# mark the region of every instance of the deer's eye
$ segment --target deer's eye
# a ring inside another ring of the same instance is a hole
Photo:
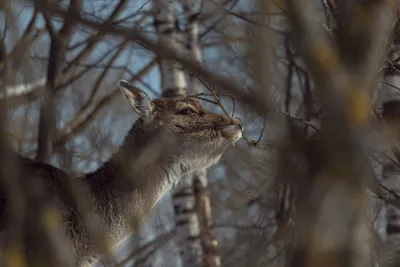
[[[192,111],[194,110],[190,108],[186,108],[182,110],[179,112],[179,114],[184,115],[189,115],[196,112]]]

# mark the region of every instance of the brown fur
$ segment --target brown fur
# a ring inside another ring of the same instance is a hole
[[[67,183],[68,179],[78,179],[87,182],[90,193],[88,199],[93,203],[94,213],[103,219],[102,228],[107,234],[107,241],[114,246],[133,230],[126,222],[126,218],[135,218],[134,223],[139,225],[164,193],[183,176],[197,170],[209,167],[217,162],[227,147],[242,137],[237,125],[240,121],[204,110],[199,102],[187,97],[162,99],[146,102],[147,96],[140,90],[132,87],[128,93],[128,99],[135,111],[141,111],[142,115],[131,128],[118,152],[114,155],[98,169],[81,177],[72,177],[62,170],[49,165],[18,157],[19,168],[15,173],[23,193],[28,197],[27,208],[28,212],[23,224],[24,230],[25,251],[30,263],[37,262],[41,266],[46,266],[46,262],[57,262],[49,247],[39,245],[45,238],[45,233],[38,230],[38,216],[46,203],[55,203],[61,209],[63,226],[67,239],[75,256],[73,262],[74,266],[91,265],[100,255],[87,231],[81,215],[77,210],[78,203],[74,199]],[[3,186],[0,190],[0,226],[4,234],[0,245],[5,245],[11,225],[6,223],[11,214],[7,195]],[[194,112],[186,115],[179,114],[181,111],[190,107]]]

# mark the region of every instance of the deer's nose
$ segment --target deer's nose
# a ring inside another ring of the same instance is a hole
[[[243,131],[244,128],[243,125],[242,121],[237,117],[234,117],[233,120],[234,124],[235,124]]]

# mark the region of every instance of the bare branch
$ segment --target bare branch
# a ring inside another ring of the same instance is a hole
[[[70,38],[76,25],[76,21],[74,19],[67,16],[65,18],[63,26],[58,33],[55,33],[50,21],[47,18],[46,23],[50,32],[51,42],[49,56],[49,61],[47,73],[46,90],[40,112],[39,128],[38,147],[36,158],[38,161],[47,162],[52,154],[52,146],[56,129],[56,88],[61,69],[61,65],[63,62]],[[72,0],[68,9],[67,14],[78,14],[82,6],[82,0]],[[44,10],[44,16],[47,16]]]
[[[126,38],[128,40],[137,42],[145,48],[149,49],[156,53],[157,56],[167,56],[179,61],[185,68],[213,84],[220,90],[223,92],[230,93],[238,99],[245,103],[251,104],[251,107],[258,113],[263,116],[269,112],[267,99],[266,101],[263,96],[256,92],[248,93],[230,79],[218,75],[211,71],[200,66],[190,57],[176,51],[175,48],[164,42],[158,44],[138,31],[124,29],[107,23],[101,24],[82,18],[77,14],[68,14],[68,16],[73,17],[77,22],[102,32],[103,34],[110,35],[114,35]],[[67,15],[65,11],[56,9],[52,6],[46,6],[45,8],[50,9],[54,12],[64,16]]]
[[[114,89],[111,93],[101,99],[94,104],[89,105],[85,105],[85,108],[81,109],[74,119],[71,120],[64,129],[60,131],[59,136],[54,144],[55,151],[61,147],[75,136],[77,135],[91,123],[95,117],[99,115],[101,111],[102,111],[120,94],[118,89]],[[156,62],[157,61],[153,60],[138,72],[130,81],[133,82],[139,79],[146,74],[155,66]]]
[[[34,91],[39,90],[39,88],[43,88],[46,82],[46,78],[43,77],[33,82],[24,84],[19,84],[14,86],[6,85],[4,90],[5,92],[0,95],[0,99],[4,99],[6,98],[8,99],[7,104],[9,100],[10,102],[9,98],[18,97],[22,97],[32,93]]]

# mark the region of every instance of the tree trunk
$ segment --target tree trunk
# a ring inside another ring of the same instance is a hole
[[[52,153],[52,146],[56,133],[56,121],[57,113],[56,88],[62,67],[65,55],[68,45],[77,23],[73,18],[65,20],[63,27],[57,32],[52,24],[45,11],[43,13],[49,33],[51,38],[51,42],[49,54],[49,60],[47,68],[47,74],[46,89],[40,110],[39,129],[38,146],[36,160],[44,162],[48,162]],[[72,0],[69,7],[68,11],[74,14],[79,13],[82,7],[82,0]]]
[[[176,6],[174,0],[153,0],[152,2],[155,19],[154,20],[154,25],[159,38],[160,42],[164,42],[175,48],[178,52],[182,48],[178,41],[181,36],[177,23],[176,14]],[[160,68],[163,96],[186,95],[186,83],[184,74],[178,62],[164,55],[164,58],[157,58]]]
[[[375,85],[375,77],[367,78],[378,73],[379,63],[375,60],[380,55],[386,53],[379,44],[392,26],[393,20],[390,14],[391,8],[386,2],[374,1],[374,6],[362,1],[358,1],[339,10],[341,21],[350,21],[359,10],[369,12],[369,25],[357,32],[341,26],[336,43],[344,42],[338,51],[320,28],[315,27],[310,15],[315,6],[303,4],[308,1],[286,1],[287,13],[294,32],[300,33],[291,42],[304,61],[306,66],[314,80],[315,89],[324,107],[324,114],[320,124],[324,126],[321,136],[320,153],[309,153],[309,165],[315,164],[317,168],[312,175],[308,175],[303,178],[294,176],[290,177],[296,185],[305,187],[301,194],[307,193],[296,211],[296,241],[293,258],[288,266],[371,266],[370,236],[370,224],[365,217],[366,202],[365,193],[366,179],[370,174],[366,169],[370,163],[365,151],[367,138],[366,131],[369,126],[370,104],[370,95]],[[328,50],[345,56],[334,57],[338,60],[336,67],[328,68],[314,54],[322,46]],[[355,80],[359,81],[356,89],[351,82]],[[379,19],[381,27],[372,27]],[[331,81],[346,81],[336,85]],[[352,103],[362,103],[358,108]],[[281,153],[282,162],[286,155]],[[291,168],[287,163],[284,168]]]
[[[207,267],[217,267],[221,266],[221,260],[217,248],[217,241],[215,235],[212,230],[213,223],[208,189],[207,170],[203,170],[196,173],[194,173],[191,179],[193,182],[193,190],[195,201],[195,211],[199,219],[200,227],[200,237],[202,252],[204,255],[203,265]],[[187,19],[186,28],[186,38],[189,55],[200,65],[203,65],[202,54],[198,39],[199,34],[198,29],[198,17],[200,13],[196,11],[195,7],[196,1],[192,0],[180,0]],[[189,92],[196,94],[201,92],[200,82],[192,73],[188,73],[189,87]],[[206,3],[203,3],[203,8]]]
[[[209,267],[217,267],[221,266],[221,261],[220,256],[218,252],[218,243],[215,235],[212,229],[213,221],[212,217],[210,200],[208,192],[208,183],[206,170],[197,172],[193,176],[193,183],[194,191],[196,202],[196,211],[200,219],[200,236],[201,244],[203,249],[204,257],[204,266]]]
[[[200,231],[199,227],[198,218],[194,208],[195,202],[193,194],[192,181],[191,177],[184,177],[174,192],[172,198],[175,213],[177,233],[181,239],[179,246],[181,257],[181,266],[200,266],[202,257],[201,245],[199,239],[199,235]],[[155,19],[154,24],[160,40],[168,43],[178,50],[185,48],[177,42],[183,38],[179,29],[176,16],[176,2],[172,0],[153,0],[152,4],[155,14]],[[186,94],[186,85],[185,74],[177,62],[164,56],[164,58],[158,58],[159,62],[162,82],[163,97],[167,97]]]

